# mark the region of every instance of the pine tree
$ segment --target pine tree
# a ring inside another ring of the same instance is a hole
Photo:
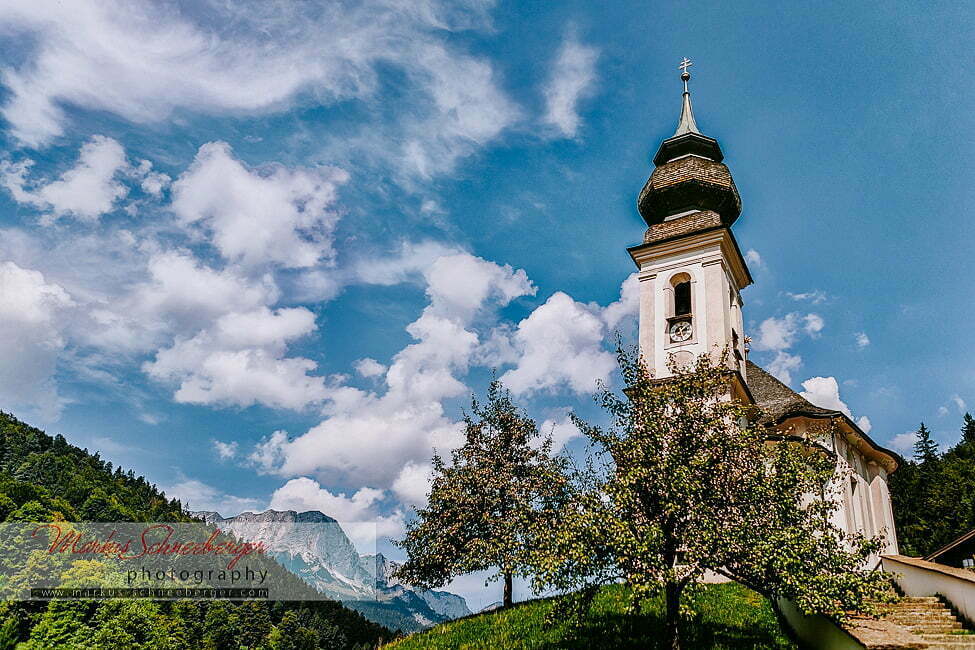
[[[916,433],[917,439],[914,446],[914,453],[916,461],[923,466],[928,465],[938,459],[938,443],[931,438],[931,434],[922,421],[919,428]]]
[[[963,418],[962,437],[961,443],[963,444],[969,445],[975,448],[975,418],[972,417],[971,414],[966,412]]]
[[[418,510],[400,546],[406,550],[408,559],[397,572],[399,579],[406,583],[428,588],[441,587],[455,576],[481,570],[495,569],[504,582],[503,607],[512,605],[512,583],[514,575],[528,575],[533,530],[554,524],[555,503],[559,503],[567,483],[564,458],[551,456],[551,438],[542,439],[534,421],[517,408],[499,381],[490,383],[486,404],[472,399],[471,413],[465,415],[465,443],[452,453],[450,465],[437,455],[432,460],[434,473],[427,507]]]

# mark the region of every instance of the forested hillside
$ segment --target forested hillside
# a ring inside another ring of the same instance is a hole
[[[914,556],[925,556],[975,527],[975,418],[966,413],[963,419],[961,440],[942,454],[923,422],[917,433],[914,458],[907,462],[892,475],[890,483],[895,520],[901,553]]]
[[[190,647],[213,649],[267,648],[276,650],[314,648],[371,648],[391,633],[336,602],[200,601],[174,601],[118,600],[102,601],[0,602],[0,650],[13,647],[18,642],[27,642],[26,648],[184,649]],[[68,443],[61,435],[53,437],[0,411],[0,519],[7,521],[191,521],[177,500],[171,500],[145,480]],[[289,574],[282,579],[299,580]]]

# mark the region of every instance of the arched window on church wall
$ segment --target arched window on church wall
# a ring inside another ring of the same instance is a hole
[[[692,277],[687,273],[683,272],[676,274],[670,278],[670,292],[671,296],[667,307],[668,317],[687,315],[693,313],[692,290]]]

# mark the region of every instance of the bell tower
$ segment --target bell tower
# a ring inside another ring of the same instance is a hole
[[[679,66],[683,83],[682,110],[675,134],[662,142],[653,160],[655,168],[639,196],[638,209],[648,227],[642,244],[627,249],[639,270],[640,290],[639,349],[654,376],[660,378],[670,376],[669,361],[685,366],[702,354],[720,355],[724,348],[728,350],[728,365],[746,379],[741,290],[753,282],[731,228],[741,213],[741,201],[717,140],[703,135],[695,123],[688,86],[690,61],[685,58]]]

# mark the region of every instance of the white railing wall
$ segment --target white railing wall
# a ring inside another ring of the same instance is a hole
[[[975,571],[951,567],[915,558],[899,555],[890,555],[882,557],[882,567],[884,571],[891,573],[899,586],[907,596],[915,597],[924,596],[943,596],[958,613],[970,624],[975,623]]]

